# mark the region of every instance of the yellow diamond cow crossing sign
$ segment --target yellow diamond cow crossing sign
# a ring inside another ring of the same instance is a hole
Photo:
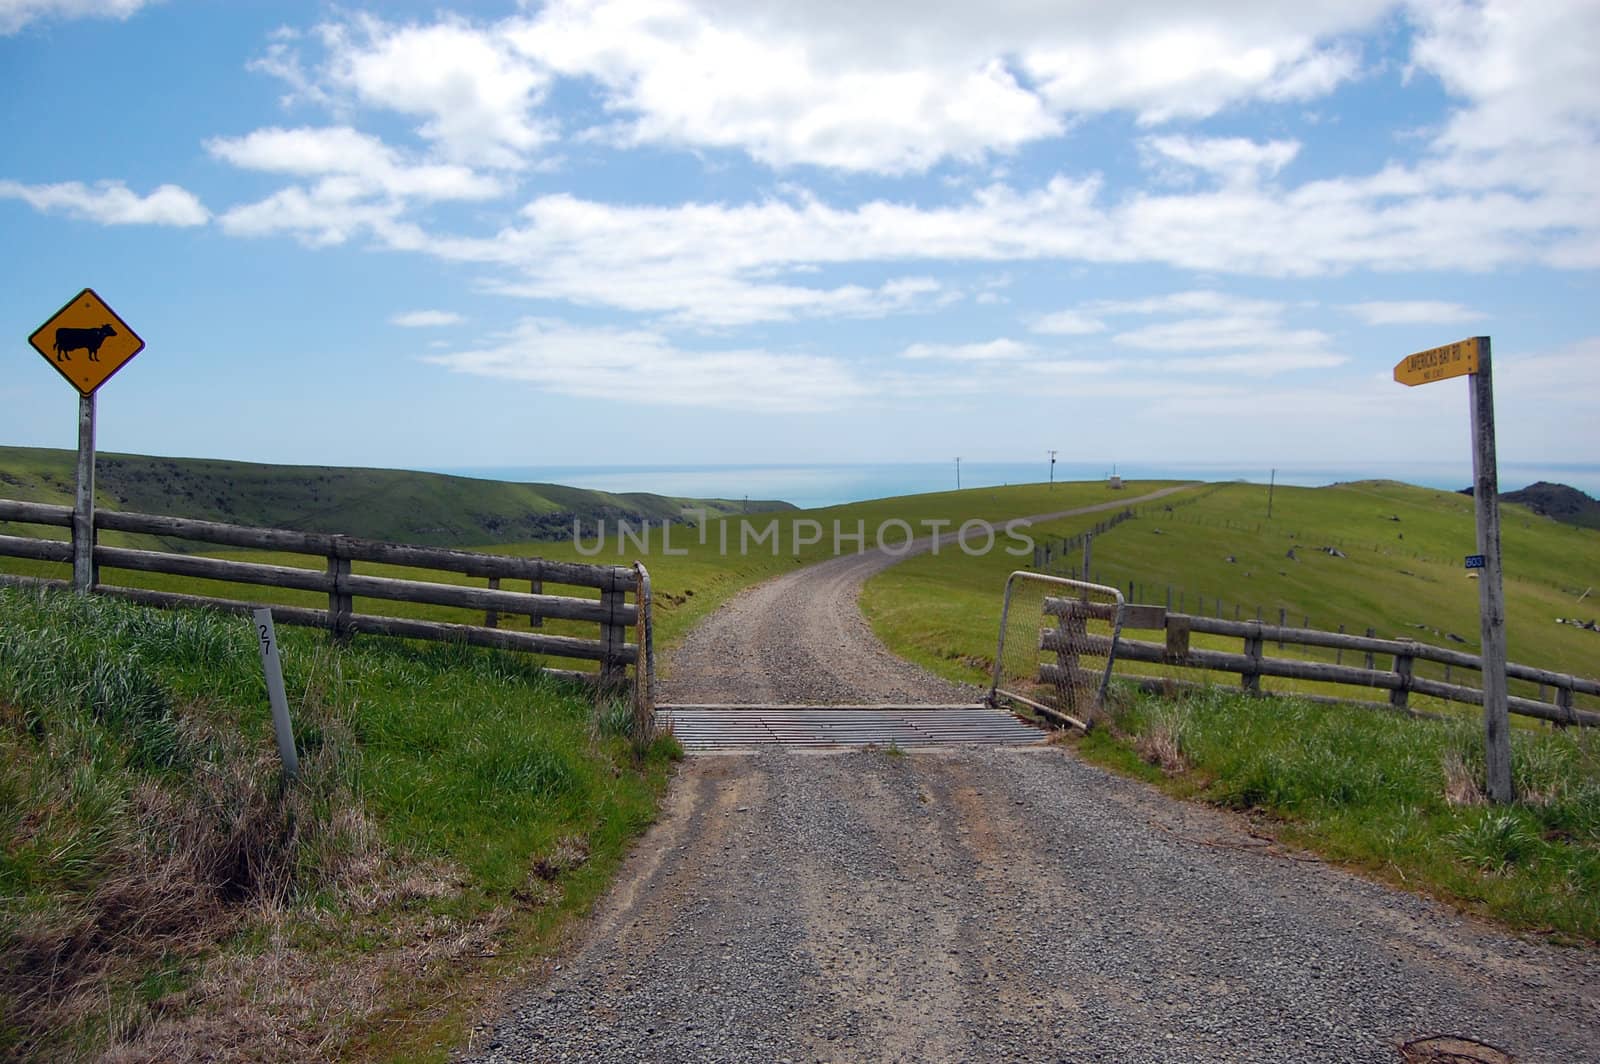
[[[30,344],[48,361],[84,396],[90,396],[124,365],[144,348],[144,342],[93,290],[86,288],[64,306],[29,337]]]
[[[1476,337],[1409,355],[1394,366],[1394,381],[1409,386],[1414,386],[1439,380],[1478,373],[1481,338]]]

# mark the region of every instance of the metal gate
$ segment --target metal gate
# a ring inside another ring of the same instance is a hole
[[[1113,664],[1123,616],[1124,596],[1113,587],[1018,570],[1007,578],[989,701],[994,704],[1002,696],[1030,706],[1054,718],[1084,729],[1100,709]]]

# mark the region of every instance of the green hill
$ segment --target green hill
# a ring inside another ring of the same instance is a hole
[[[1390,482],[1370,481],[1315,488],[1276,488],[1272,518],[1266,518],[1266,486],[1223,483],[1139,508],[1139,516],[1094,539],[1091,577],[1122,590],[1132,601],[1171,606],[1181,612],[1277,621],[1281,611],[1290,624],[1417,640],[1476,654],[1479,648],[1479,596],[1476,576],[1462,561],[1476,550],[1473,501],[1467,496]],[[1513,661],[1586,676],[1600,675],[1600,636],[1556,619],[1595,616],[1593,588],[1600,588],[1600,532],[1547,519],[1509,501],[1501,509],[1508,652]],[[998,554],[975,558],[946,552],[915,557],[872,578],[862,600],[877,633],[891,648],[954,679],[983,680],[992,660],[1002,586],[1019,560]],[[1033,537],[1071,536],[1104,517],[1095,515],[1034,527]],[[1054,559],[1053,570],[1064,576],[1081,573],[1082,550]],[[1238,651],[1238,639],[1218,646]]]
[[[334,533],[437,546],[473,546],[570,537],[575,518],[590,528],[598,521],[678,519],[684,507],[702,507],[714,513],[794,509],[789,503],[691,499],[643,493],[612,493],[548,484],[523,484],[400,470],[263,464],[103,453],[97,458],[96,497],[101,507],[259,526]],[[0,497],[71,505],[74,490],[75,451],[0,447]]]

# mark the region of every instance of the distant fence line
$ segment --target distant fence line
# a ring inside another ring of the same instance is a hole
[[[598,663],[598,673],[548,668],[550,673],[599,683],[604,688],[623,688],[632,666],[636,721],[641,735],[652,728],[654,663],[649,573],[643,566],[596,565],[390,543],[345,536],[253,527],[129,512],[96,510],[92,529],[177,538],[228,547],[260,549],[315,556],[326,562],[322,570],[94,545],[92,592],[156,607],[199,607],[243,614],[262,603],[101,584],[101,567],[327,594],[327,609],[272,605],[275,621],[327,630],[336,638],[365,633],[474,645]],[[358,597],[483,611],[484,624],[458,624],[355,612]],[[0,556],[72,564],[73,541],[0,534]],[[72,508],[0,499],[0,521],[72,529]],[[454,573],[487,580],[486,588],[352,573],[354,561]],[[542,627],[545,619],[593,623],[599,629],[596,639],[499,628],[501,614],[528,615],[531,627]],[[0,574],[0,584],[70,588],[69,581]],[[546,583],[599,590],[598,599],[544,594]],[[528,581],[527,593],[503,589],[506,580]]]
[[[1356,704],[1415,713],[1408,700],[1411,693],[1480,706],[1484,698],[1480,689],[1418,676],[1415,664],[1423,660],[1451,668],[1482,672],[1482,659],[1477,656],[1407,640],[1392,640],[1265,624],[1255,621],[1240,622],[1169,612],[1160,606],[1123,606],[1118,631],[1141,630],[1164,631],[1164,643],[1131,639],[1122,634],[1115,637],[1115,661],[1158,664],[1174,668],[1239,674],[1241,690],[1260,693],[1260,678],[1266,676],[1389,690],[1389,702]],[[1574,695],[1600,696],[1600,681],[1512,663],[1506,663],[1507,676],[1554,692],[1553,702],[1510,695],[1507,708],[1513,713],[1564,725],[1600,726],[1600,714],[1574,706]],[[1268,642],[1365,654],[1365,667],[1293,658],[1268,657],[1262,652]],[[1100,654],[1111,652],[1110,638],[1092,636],[1067,643],[1060,628],[1044,627],[1040,633],[1040,649],[1060,656],[1077,654],[1079,646]],[[1047,617],[1107,619],[1115,607],[1068,597],[1046,598],[1044,608]],[[1242,654],[1190,646],[1192,633],[1242,638]],[[1158,691],[1174,683],[1194,684],[1188,681],[1123,673],[1119,677]],[[1041,666],[1041,681],[1054,682],[1060,669],[1071,669],[1076,663],[1065,660]],[[1350,704],[1353,699],[1295,695],[1315,700]],[[1390,669],[1377,668],[1377,655],[1390,656]]]

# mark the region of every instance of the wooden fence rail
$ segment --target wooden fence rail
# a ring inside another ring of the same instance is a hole
[[[255,604],[229,599],[100,584],[101,567],[328,595],[328,608],[272,606],[277,621],[326,629],[337,637],[365,633],[464,643],[600,663],[598,674],[556,669],[547,671],[610,685],[625,684],[627,667],[635,667],[635,698],[643,701],[641,720],[650,720],[648,676],[654,662],[640,662],[640,646],[649,647],[649,582],[642,566],[593,565],[398,544],[337,535],[262,528],[130,512],[96,511],[94,529],[177,538],[226,547],[273,550],[322,558],[326,567],[317,569],[94,545],[94,592],[157,607],[206,607],[244,614]],[[357,598],[462,608],[485,613],[483,625],[447,623],[355,612]],[[70,564],[72,542],[0,534],[0,556]],[[72,510],[68,507],[0,499],[0,521],[73,529]],[[451,572],[488,581],[485,588],[353,573],[354,562]],[[505,630],[497,625],[508,614],[528,616],[533,629],[547,619],[596,624],[597,638]],[[599,598],[544,594],[545,583],[599,590]],[[67,581],[0,575],[0,583],[69,587]],[[529,592],[505,589],[507,580],[528,581]]]
[[[1247,621],[1235,621],[1170,612],[1158,606],[1124,605],[1121,630],[1163,630],[1166,640],[1158,642],[1118,637],[1115,646],[1116,660],[1239,674],[1242,690],[1260,691],[1260,677],[1267,676],[1389,690],[1389,700],[1383,707],[1409,711],[1410,692],[1478,706],[1484,700],[1481,689],[1415,675],[1417,660],[1481,671],[1479,656],[1407,640],[1396,640]],[[1508,700],[1509,712],[1562,724],[1600,725],[1600,714],[1573,706],[1573,694],[1600,695],[1600,681],[1508,662],[1507,676],[1553,689],[1554,703],[1511,695]],[[1292,658],[1266,657],[1262,651],[1267,642],[1364,653],[1370,665],[1364,667]],[[1078,616],[1109,620],[1114,606],[1087,603],[1077,598],[1045,598],[1044,614],[1056,617]],[[1243,645],[1240,653],[1192,647],[1190,638],[1195,633],[1240,638]],[[1058,629],[1041,629],[1040,650],[1059,651],[1062,637]],[[1094,652],[1110,653],[1110,639],[1091,637],[1085,645]],[[1158,678],[1123,676],[1153,687],[1166,683]],[[1391,669],[1376,668],[1376,655],[1391,656]]]

